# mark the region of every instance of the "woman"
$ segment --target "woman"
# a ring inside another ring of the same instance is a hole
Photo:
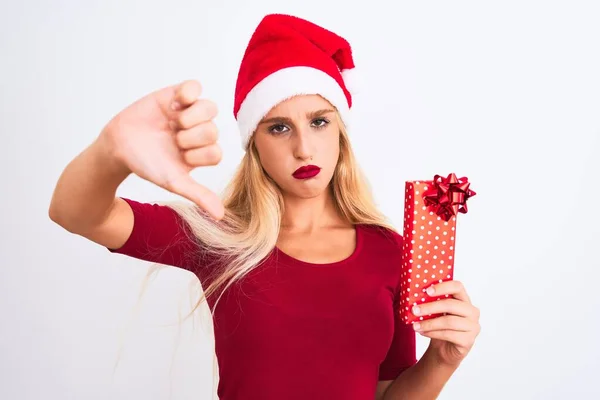
[[[49,212],[54,222],[117,253],[191,270],[201,281],[214,318],[215,342],[220,374],[218,394],[222,400],[245,399],[434,399],[468,352],[479,330],[478,313],[459,281],[433,284],[436,295],[449,294],[449,299],[421,305],[420,315],[439,313],[448,314],[409,326],[400,321],[398,304],[401,239],[376,208],[354,158],[346,128],[353,100],[346,79],[354,66],[349,43],[341,37],[304,19],[283,15],[268,15],[260,22],[249,43],[240,67],[235,94],[234,114],[240,127],[241,141],[246,153],[223,200],[190,178],[192,168],[217,164],[221,159],[214,122],[216,105],[200,97],[200,83],[189,81],[151,93],[123,110],[108,123],[94,143],[67,165],[56,186]],[[149,204],[115,196],[118,186],[133,173],[194,203]],[[415,330],[432,339],[426,353],[416,361]]]

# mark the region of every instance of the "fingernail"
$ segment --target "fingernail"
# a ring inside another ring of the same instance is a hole
[[[180,108],[180,103],[176,101],[174,101],[171,105],[171,109],[174,110],[179,110]]]
[[[419,331],[421,327],[420,323],[417,322],[413,324],[414,330],[418,331],[418,329]]]
[[[427,289],[427,293],[429,296],[433,296],[435,292],[435,291],[434,287],[430,287]]]
[[[414,306],[413,308],[413,312],[415,315],[419,315],[420,313],[420,308],[418,306]]]

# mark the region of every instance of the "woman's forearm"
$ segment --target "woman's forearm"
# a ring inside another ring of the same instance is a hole
[[[437,399],[443,388],[458,367],[440,362],[436,357],[434,353],[426,351],[416,364],[399,375],[388,388],[385,394],[384,400],[432,400]]]
[[[100,137],[68,164],[60,176],[54,190],[49,209],[49,214],[51,219],[68,230],[76,233],[102,222],[114,203],[118,186],[126,179],[130,172],[113,157],[103,143]]]

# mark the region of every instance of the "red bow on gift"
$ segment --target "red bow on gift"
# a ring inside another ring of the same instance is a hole
[[[473,190],[469,189],[470,184],[467,177],[457,178],[455,174],[451,173],[445,178],[439,175],[435,175],[433,182],[433,186],[423,194],[424,201],[426,206],[432,206],[436,214],[446,221],[447,221],[453,216],[457,215],[458,212],[467,214],[468,211],[466,201],[476,194]]]

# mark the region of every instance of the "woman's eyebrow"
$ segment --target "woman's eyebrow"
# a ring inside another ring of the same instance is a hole
[[[276,116],[271,118],[265,119],[260,122],[260,124],[273,123],[275,122],[280,123],[286,123],[291,125],[292,124],[292,120],[290,118],[284,117],[280,117]]]
[[[272,123],[276,122],[281,123],[286,123],[291,125],[293,123],[291,119],[287,117],[276,116],[271,118],[265,119],[260,122],[260,124]],[[335,111],[332,109],[319,109],[321,110],[311,111],[306,114],[307,119],[313,119],[320,116],[324,115]]]
[[[322,110],[318,110],[306,113],[307,119],[311,119],[325,115],[325,114],[334,112],[334,110],[332,109],[320,109]]]

